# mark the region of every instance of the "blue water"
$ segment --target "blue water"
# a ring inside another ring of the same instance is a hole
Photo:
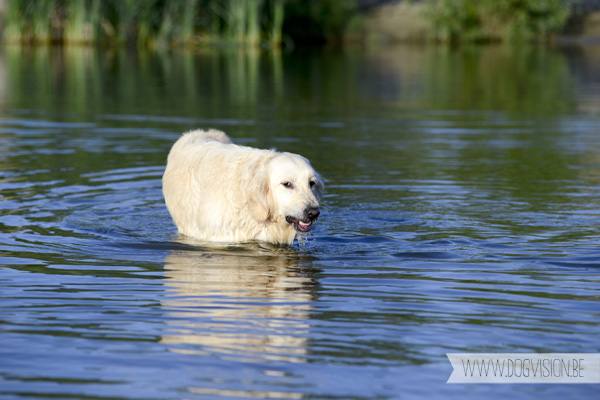
[[[513,50],[490,48],[463,50],[400,48],[372,52],[298,51],[294,53],[135,53],[72,49],[3,48],[0,52],[0,397],[4,399],[232,399],[241,398],[314,399],[545,398],[590,398],[599,393],[599,385],[446,385],[452,369],[445,353],[599,353],[600,324],[600,93],[597,49]],[[213,247],[179,238],[162,199],[161,178],[169,148],[182,132],[200,126],[225,130],[237,143],[300,153],[328,180],[323,212],[313,233],[290,248],[256,243]]]

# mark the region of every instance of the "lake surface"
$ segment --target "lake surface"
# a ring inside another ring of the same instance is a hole
[[[290,54],[233,51],[141,53],[80,48],[64,49],[0,48],[0,397],[4,399],[207,399],[266,398],[289,399],[428,399],[433,398],[544,399],[591,398],[599,394],[599,385],[446,385],[452,369],[445,353],[600,353],[600,49],[483,48],[459,49],[402,47],[367,51],[297,50]],[[183,131],[209,126],[227,131],[236,143],[304,154],[328,181],[322,216],[310,237],[289,248],[257,244],[212,247],[178,238],[162,199],[161,178],[169,148]]]

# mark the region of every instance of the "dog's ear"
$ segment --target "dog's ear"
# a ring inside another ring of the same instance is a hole
[[[314,188],[314,192],[315,196],[319,202],[320,202],[323,195],[325,191],[324,180],[319,174],[315,172],[316,178],[316,182],[317,182]]]
[[[246,185],[247,191],[246,193],[248,202],[248,207],[253,216],[257,221],[262,222],[270,220],[273,218],[274,211],[273,213],[274,206],[273,195],[271,190],[267,165],[269,160],[265,159],[257,163],[254,167],[249,169],[249,178]]]

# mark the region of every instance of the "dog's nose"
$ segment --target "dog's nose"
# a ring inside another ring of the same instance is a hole
[[[318,208],[308,208],[305,210],[305,214],[310,220],[314,220],[317,219],[320,214],[320,212]]]

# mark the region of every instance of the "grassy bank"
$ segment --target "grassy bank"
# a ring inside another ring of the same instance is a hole
[[[14,43],[45,44],[51,43],[80,44],[136,45],[146,47],[162,46],[203,45],[280,46],[286,37],[285,25],[289,26],[295,36],[291,40],[300,40],[329,37],[342,34],[343,23],[335,22],[346,17],[344,13],[356,10],[355,1],[351,0],[42,0],[11,0],[6,3],[5,22],[2,36],[3,42]]]
[[[6,6],[2,39],[8,43],[46,44],[50,43],[81,44],[130,45],[144,47],[170,47],[196,45],[266,47],[279,47],[283,42],[310,43],[340,42],[344,40],[364,41],[371,31],[380,29],[378,19],[371,18],[373,13],[359,10],[360,0],[8,0]],[[403,35],[410,40],[417,38],[433,42],[545,41],[564,27],[570,13],[569,0],[407,0],[382,6],[386,26],[397,32],[410,30],[410,26],[419,26],[419,35]],[[385,7],[398,10],[390,14]]]

